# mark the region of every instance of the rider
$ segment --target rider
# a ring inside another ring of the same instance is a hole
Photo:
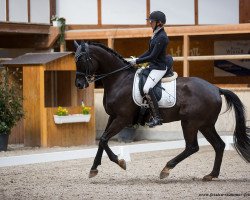
[[[141,63],[150,62],[149,67],[151,71],[148,76],[145,84],[143,90],[147,100],[150,107],[151,112],[152,116],[150,120],[147,124],[149,127],[153,127],[157,125],[162,125],[162,120],[160,116],[158,104],[157,100],[153,91],[153,87],[160,81],[167,71],[167,63],[166,50],[169,40],[167,35],[163,27],[166,22],[166,17],[164,13],[160,11],[155,11],[150,14],[148,19],[153,30],[153,34],[150,41],[149,50],[137,58],[133,58],[130,62],[131,65],[139,64]]]

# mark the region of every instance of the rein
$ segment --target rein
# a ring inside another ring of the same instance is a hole
[[[116,73],[130,68],[131,66],[132,68],[131,64],[129,64],[121,68],[116,70],[109,73],[96,75],[89,75],[90,73],[90,67],[92,67],[93,66],[92,59],[89,54],[89,45],[86,43],[82,43],[84,44],[79,45],[76,43],[78,46],[75,56],[75,61],[77,62],[80,60],[82,60],[82,56],[84,58],[85,62],[87,65],[86,73],[80,72],[76,72],[77,75],[83,76],[87,78],[88,83],[92,83],[98,80],[100,80],[111,75]]]
[[[76,72],[76,74],[81,75],[82,75],[87,76],[86,77],[88,81],[90,83],[92,83],[98,80],[100,80],[106,77],[116,73],[130,68],[131,66],[131,64],[129,64],[121,68],[116,70],[109,73],[96,75],[87,75],[89,76],[84,75],[86,74],[81,72]]]

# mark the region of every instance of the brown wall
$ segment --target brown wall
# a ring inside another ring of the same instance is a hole
[[[197,76],[209,81],[210,82],[216,84],[249,84],[250,82],[250,76],[246,76],[224,77],[215,77],[214,74],[214,61],[192,61],[194,62],[190,62],[190,76]],[[190,50],[192,51],[193,50],[201,56],[206,55],[214,55],[214,42],[219,41],[249,40],[249,38],[250,34],[244,34],[242,35],[231,35],[215,36],[217,35],[211,36],[199,36],[191,37],[190,40]],[[191,54],[192,52],[190,52],[190,56]]]
[[[245,40],[249,40],[250,34],[243,34],[239,35],[216,35],[190,36],[190,49],[189,56],[195,56],[214,55],[214,42],[219,41]],[[190,76],[196,76],[204,79],[212,83],[217,84],[250,84],[250,76],[226,77],[214,77],[214,61],[193,61],[188,64],[190,64]],[[131,56],[139,56],[148,49],[149,38],[125,38],[121,39],[114,39],[114,49],[124,57],[127,58]],[[183,37],[173,36],[175,37],[170,37],[170,42],[168,46],[167,53],[175,57],[183,56]],[[177,62],[177,60],[174,64],[174,70],[180,75],[178,76],[183,76],[183,62]]]

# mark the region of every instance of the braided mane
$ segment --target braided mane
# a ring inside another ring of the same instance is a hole
[[[88,41],[87,43],[91,45],[97,46],[100,47],[110,53],[117,57],[121,60],[126,64],[129,64],[129,62],[124,59],[119,53],[112,49],[101,43],[94,42]]]

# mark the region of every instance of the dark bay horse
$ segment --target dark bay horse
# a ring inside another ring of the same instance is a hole
[[[215,128],[215,124],[222,107],[222,100],[221,95],[224,95],[229,109],[234,108],[236,124],[234,134],[234,146],[238,153],[248,162],[250,162],[250,142],[249,129],[246,125],[244,106],[238,96],[231,91],[219,88],[199,78],[191,77],[178,77],[177,82],[176,106],[169,108],[161,108],[160,111],[164,123],[180,120],[186,144],[185,150],[181,153],[169,161],[163,169],[160,174],[161,179],[168,176],[170,170],[174,168],[177,164],[199,150],[197,139],[197,134],[199,130],[213,147],[215,151],[215,159],[213,169],[208,175],[204,176],[203,180],[209,181],[219,176],[220,170],[225,144],[218,134]],[[77,88],[82,89],[88,87],[89,83],[101,78],[104,88],[104,94],[103,103],[105,110],[109,116],[109,119],[105,130],[100,139],[97,153],[89,175],[90,178],[96,176],[98,172],[97,168],[101,163],[103,150],[105,150],[110,160],[118,164],[121,168],[126,169],[126,162],[122,159],[119,160],[117,155],[114,154],[108,145],[109,139],[118,133],[126,126],[136,123],[138,113],[140,108],[134,103],[132,96],[132,90],[135,71],[126,60],[115,51],[99,43],[80,43],[74,42],[77,49],[75,55],[76,64],[77,68],[75,84]]]

